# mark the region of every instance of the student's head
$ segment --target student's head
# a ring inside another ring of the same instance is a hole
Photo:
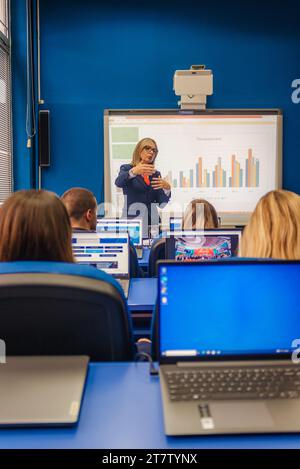
[[[131,165],[135,166],[141,162],[148,164],[153,164],[158,153],[158,150],[156,142],[153,139],[149,138],[142,138],[137,144],[134,150]]]
[[[243,232],[240,249],[240,256],[247,257],[287,259],[300,259],[300,197],[295,193],[283,190],[276,190],[268,193],[260,199],[248,223]]]
[[[71,244],[71,227],[67,212],[62,202],[54,193],[42,190],[30,190],[28,191],[19,191],[10,196],[3,204],[0,209],[0,261],[36,260],[47,261],[55,261],[74,262]]]
[[[209,229],[218,228],[218,218],[217,213],[213,205],[204,199],[195,199],[190,202],[185,211],[183,219],[183,229],[186,230],[204,229]]]
[[[70,218],[72,228],[77,228],[96,231],[97,222],[97,201],[93,193],[86,189],[74,187],[68,190],[63,194],[61,198],[66,207],[68,214]]]

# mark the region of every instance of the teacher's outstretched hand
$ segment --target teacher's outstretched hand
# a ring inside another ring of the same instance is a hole
[[[151,181],[151,184],[154,190],[163,189],[167,191],[171,191],[171,187],[168,181],[167,180],[160,177],[153,177]]]
[[[149,176],[154,174],[155,172],[155,168],[153,164],[149,164],[141,162],[132,168],[132,174],[135,175],[142,175],[144,174],[149,175]]]

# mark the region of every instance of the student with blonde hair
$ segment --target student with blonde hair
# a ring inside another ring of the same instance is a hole
[[[207,200],[203,199],[195,199],[190,202],[185,211],[183,219],[183,230],[209,229],[218,228],[219,224],[217,213],[214,207]]]
[[[300,196],[295,193],[284,190],[274,190],[263,196],[259,201],[252,215],[248,224],[245,228],[242,237],[239,256],[244,257],[269,258],[282,259],[300,259]]]

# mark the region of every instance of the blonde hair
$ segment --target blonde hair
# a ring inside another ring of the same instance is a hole
[[[204,199],[195,199],[190,202],[185,211],[183,219],[183,230],[194,230],[198,228],[204,228],[209,229],[218,228],[218,218],[217,213],[213,205]],[[197,210],[202,203],[203,207],[203,210]]]
[[[300,196],[290,191],[280,190],[275,190],[268,193],[260,199],[243,233],[241,242],[239,255],[245,257],[271,258],[282,259],[300,259]]]
[[[133,153],[131,164],[133,166],[135,166],[140,163],[141,159],[141,153],[145,146],[146,146],[150,143],[156,147],[157,150],[157,145],[155,141],[153,139],[149,138],[143,138],[137,143]],[[154,162],[157,155],[157,152],[153,159],[153,163]]]

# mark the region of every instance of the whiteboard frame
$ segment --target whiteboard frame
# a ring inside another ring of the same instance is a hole
[[[121,115],[125,116],[132,115],[209,115],[247,114],[252,115],[258,114],[267,115],[275,115],[278,117],[277,122],[277,146],[276,150],[275,189],[282,189],[282,173],[283,151],[283,113],[281,109],[277,108],[263,109],[264,108],[250,109],[217,109],[195,110],[183,110],[174,108],[172,109],[104,109],[104,185],[105,203],[111,203],[112,197],[111,184],[110,186],[111,177],[111,173],[109,149],[109,117]],[[245,225],[249,219],[251,212],[232,212],[225,215],[220,214],[222,219],[222,226],[232,226]]]

